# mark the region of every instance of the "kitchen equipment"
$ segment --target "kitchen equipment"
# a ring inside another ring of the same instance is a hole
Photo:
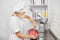
[[[34,5],[34,0],[31,0],[31,5]]]
[[[46,9],[44,12],[44,17],[48,16],[47,15]]]
[[[45,0],[41,0],[41,4],[44,5],[45,4]]]
[[[29,35],[34,37],[38,37],[39,35],[39,34],[38,30],[34,29],[30,29],[29,31]]]

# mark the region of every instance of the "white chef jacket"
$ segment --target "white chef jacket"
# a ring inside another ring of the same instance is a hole
[[[15,33],[19,31],[23,34],[26,35],[28,35],[28,30],[32,29],[33,27],[32,23],[27,19],[25,18],[21,18],[23,17],[18,18],[17,16],[11,16],[9,24],[9,26],[11,30],[11,31],[10,35],[9,40],[23,40],[22,38],[18,38]],[[32,17],[32,14],[28,5],[30,4],[30,1],[26,0],[22,1],[21,1],[17,3],[16,8],[15,6],[13,11],[20,9],[18,8],[22,9],[23,7],[23,10],[27,13],[25,14],[31,17]],[[24,40],[30,40],[29,38],[25,38]],[[25,8],[24,9],[24,7],[25,7]]]
[[[28,32],[29,30],[33,28],[33,25],[32,24],[28,19],[24,18],[18,18],[17,16],[13,16],[10,18],[10,22],[9,25],[10,23],[11,34],[9,38],[9,40],[23,40],[22,38],[18,38],[15,33],[19,31],[23,34],[25,35],[29,35]],[[25,38],[24,40],[30,40],[29,38]]]

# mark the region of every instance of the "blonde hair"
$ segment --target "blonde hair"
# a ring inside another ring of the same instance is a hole
[[[18,12],[17,11],[13,13],[12,16],[16,16],[16,15]]]

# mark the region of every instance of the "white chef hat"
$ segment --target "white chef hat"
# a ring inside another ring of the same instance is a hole
[[[13,12],[24,12],[25,4],[25,2],[18,2],[15,6],[13,10]]]

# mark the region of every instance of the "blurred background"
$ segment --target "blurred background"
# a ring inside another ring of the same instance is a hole
[[[20,1],[21,0],[0,0],[0,40],[8,40],[9,36],[9,31],[10,33],[9,29],[8,25],[9,27],[8,22],[9,24],[8,20],[9,22],[9,18],[12,13],[14,7],[16,3]],[[59,40],[60,38],[60,0],[48,0],[48,21],[50,25],[49,29],[53,32],[52,33],[58,38],[55,40]],[[53,40],[55,39],[51,39],[49,40]],[[36,1],[37,1],[38,0],[36,0]]]

